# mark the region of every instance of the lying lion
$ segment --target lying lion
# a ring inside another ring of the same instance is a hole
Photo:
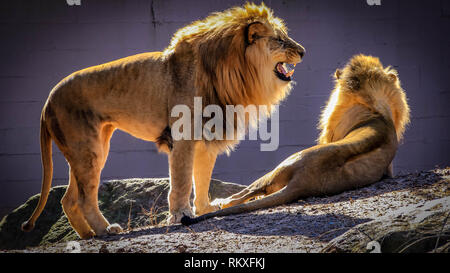
[[[171,109],[177,105],[187,105],[192,112],[194,97],[201,97],[205,105],[214,104],[223,108],[227,105],[264,105],[270,107],[284,98],[290,90],[293,71],[285,65],[299,63],[304,55],[304,48],[289,37],[282,20],[273,16],[272,11],[264,5],[247,4],[243,7],[236,7],[219,13],[215,13],[203,20],[197,21],[177,31],[173,37],[169,46],[162,52],[144,53],[78,71],[65,78],[53,88],[41,114],[40,140],[43,169],[42,191],[38,205],[29,220],[22,225],[23,231],[30,231],[44,208],[50,189],[52,177],[52,139],[70,164],[69,186],[62,200],[63,209],[71,225],[82,239],[106,233],[116,233],[122,230],[118,224],[111,225],[100,212],[97,199],[100,175],[108,156],[111,136],[117,128],[141,139],[156,142],[160,151],[168,153],[171,186],[168,198],[170,215],[169,223],[178,223],[183,215],[192,215],[189,199],[194,177],[195,187],[194,213],[198,215],[218,209],[209,203],[208,194],[210,179],[217,155],[231,148],[238,140],[224,141],[185,140],[173,141],[170,128],[176,119],[171,116]]]
[[[401,87],[395,70],[389,67],[384,69],[378,58],[367,56],[359,55],[352,58],[345,68],[335,72],[336,85],[322,114],[320,124],[321,133],[317,145],[294,154],[289,157],[273,170],[257,180],[242,191],[226,199],[213,201],[224,209],[195,218],[183,217],[182,223],[188,225],[213,217],[241,213],[288,203],[309,196],[331,195],[359,187],[365,186],[380,180],[384,175],[393,176],[392,162],[406,126],[409,122],[409,109],[405,94]],[[257,200],[246,202],[260,196],[266,196]]]

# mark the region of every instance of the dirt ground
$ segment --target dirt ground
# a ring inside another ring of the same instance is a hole
[[[249,252],[253,253],[272,252],[318,252],[332,239],[342,234],[356,225],[373,220],[390,212],[412,204],[419,205],[427,201],[450,196],[450,167],[446,168],[398,175],[391,179],[385,179],[368,187],[363,188],[328,197],[313,197],[298,201],[294,203],[244,214],[213,219],[188,227],[178,225],[168,226],[160,225],[131,230],[119,235],[101,237],[88,240],[78,240],[81,252],[95,253],[100,252],[206,252],[210,253],[225,252]],[[67,243],[59,243],[12,252],[70,252],[71,250]]]

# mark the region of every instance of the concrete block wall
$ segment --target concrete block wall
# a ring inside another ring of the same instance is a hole
[[[335,69],[344,65],[353,54],[362,53],[379,56],[384,64],[393,66],[398,70],[412,110],[412,122],[395,160],[396,172],[429,169],[436,165],[447,166],[450,161],[450,147],[449,112],[450,86],[447,79],[450,73],[450,11],[448,1],[433,0],[429,1],[382,0],[380,6],[369,6],[365,0],[320,0],[276,1],[264,1],[287,23],[291,36],[307,49],[305,61],[296,68],[295,79],[297,83],[290,96],[280,105],[280,148],[273,152],[259,152],[259,142],[245,141],[228,157],[224,154],[218,158],[213,177],[247,185],[274,167],[292,153],[313,145],[318,133],[316,127],[319,114],[333,86],[332,75]],[[168,44],[173,33],[179,28],[214,11],[220,11],[245,1],[202,0],[196,1],[156,0],[115,0],[81,1],[81,6],[68,6],[65,0],[40,1],[15,0],[2,3],[0,14],[1,57],[0,71],[0,207],[8,209],[18,205],[40,190],[41,168],[39,149],[39,117],[41,109],[52,87],[71,72],[126,56],[143,52],[163,50]],[[167,156],[157,153],[154,144],[142,141],[118,131],[112,138],[110,155],[101,178],[168,177]],[[54,185],[67,183],[68,170],[66,161],[54,146]]]

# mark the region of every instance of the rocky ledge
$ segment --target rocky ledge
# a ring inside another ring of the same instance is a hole
[[[126,229],[123,234],[99,237],[88,240],[79,240],[61,210],[60,200],[65,190],[65,186],[53,187],[48,202],[32,233],[22,233],[19,225],[30,216],[40,195],[33,196],[24,204],[3,218],[0,224],[0,252],[69,252],[74,240],[82,252],[267,252],[448,252],[450,239],[450,187],[450,168],[397,175],[395,178],[388,178],[367,187],[345,192],[339,195],[307,198],[294,203],[244,214],[213,219],[188,227],[178,225],[166,226],[168,179],[133,179],[105,181],[99,189],[100,209],[111,222],[116,222]],[[211,199],[225,197],[242,189],[241,185],[212,180],[210,193]]]

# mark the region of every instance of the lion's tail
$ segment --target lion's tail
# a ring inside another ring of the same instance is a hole
[[[22,230],[28,232],[32,230],[38,217],[39,217],[43,210],[47,201],[51,186],[52,179],[53,173],[52,150],[51,136],[44,121],[45,111],[43,111],[41,116],[40,131],[40,140],[41,156],[43,172],[41,191],[39,201],[32,215],[27,221],[22,224]]]
[[[271,207],[288,203],[295,201],[299,197],[299,193],[292,190],[288,185],[281,190],[263,198],[246,203],[237,205],[210,213],[202,215],[198,217],[192,218],[185,216],[180,220],[183,225],[191,225],[205,220],[211,218],[243,213]]]

